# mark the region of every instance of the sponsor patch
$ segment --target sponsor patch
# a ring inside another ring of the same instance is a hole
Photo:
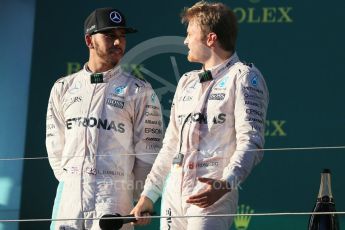
[[[145,108],[157,110],[159,109],[159,107],[154,105],[146,105]]]
[[[147,120],[149,119],[145,120],[145,123],[148,124],[157,125],[161,126],[162,125],[162,121],[160,120]]]
[[[153,137],[146,137],[146,139],[144,140],[150,141],[154,141],[158,142],[162,139],[154,137]]]
[[[117,95],[123,95],[125,91],[126,86],[119,86],[114,89],[114,93]]]
[[[145,133],[161,134],[162,134],[162,130],[161,129],[151,128],[145,128]]]
[[[47,124],[46,127],[47,130],[51,130],[56,128],[57,127],[53,124]]]
[[[108,119],[104,119],[92,117],[87,118],[85,117],[78,117],[76,118],[72,118],[68,119],[65,121],[67,130],[70,130],[76,127],[86,127],[102,129],[107,130],[113,130],[120,133],[124,133],[125,131],[125,124],[121,123],[117,123],[117,124],[113,121],[108,121]]]
[[[262,117],[263,115],[264,114],[260,111],[256,111],[258,110],[248,108],[247,110],[246,108],[246,113],[249,114],[256,115]]]
[[[80,96],[75,96],[77,97],[72,97],[66,100],[65,99],[66,106],[65,104],[66,109],[65,107],[66,110],[72,105],[75,103],[82,102],[82,97]]]
[[[157,97],[155,93],[153,92],[151,96],[151,101],[154,105],[155,104],[156,98]]]
[[[201,162],[194,164],[195,163],[190,163],[188,166],[189,169],[200,168],[204,168],[208,167],[217,166],[219,165],[219,162]]]
[[[148,150],[152,150],[157,151],[162,147],[159,145],[146,145],[146,147],[144,147]]]
[[[254,99],[260,100],[264,99],[258,96],[246,93],[242,94],[244,95],[245,99],[251,99],[256,100]]]
[[[251,83],[253,86],[257,86],[258,84],[258,78],[255,74],[255,76],[253,76],[251,80]]]
[[[69,94],[70,93],[73,94],[79,91],[82,87],[82,86],[81,82],[77,81],[68,89]]]
[[[153,112],[146,111],[145,114],[147,116],[161,116],[161,114],[160,113],[156,111],[151,111]]]
[[[191,96],[181,96],[180,98],[179,96],[179,101],[191,101],[193,97]]]
[[[225,94],[223,93],[218,93],[214,94],[210,94],[209,99],[210,100],[224,100],[225,96]]]
[[[254,106],[260,108],[262,108],[261,104],[259,103],[254,102],[250,101],[245,101],[245,104],[248,105]]]
[[[249,87],[243,87],[243,90],[252,91],[256,92],[260,94],[263,94],[263,91],[259,89],[248,86]]]
[[[226,86],[226,85],[228,78],[224,78],[218,85],[217,87],[221,88],[225,88]]]
[[[246,119],[245,117],[245,121],[257,122],[261,124],[265,123],[262,121],[264,120],[262,120],[255,118],[251,117],[247,117]]]
[[[106,103],[106,104],[111,106],[114,107],[121,108],[122,110],[124,106],[124,102],[122,101],[116,100],[111,98],[107,98]]]

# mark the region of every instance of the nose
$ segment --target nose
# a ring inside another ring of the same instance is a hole
[[[116,46],[120,45],[120,38],[116,38],[114,41],[114,46]]]
[[[184,45],[188,46],[188,39],[187,36],[184,40]]]

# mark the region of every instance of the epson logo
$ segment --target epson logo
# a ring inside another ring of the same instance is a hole
[[[246,113],[248,114],[252,114],[262,117],[263,115],[263,113],[259,111],[252,109],[246,109]]]
[[[162,134],[162,130],[161,129],[149,128],[145,128],[145,133],[161,134]]]
[[[75,127],[75,126],[82,127],[88,127],[92,128],[94,127],[99,129],[101,128],[105,130],[114,130],[120,133],[124,133],[125,131],[125,124],[121,123],[116,124],[114,121],[109,121],[106,119],[103,120],[99,118],[98,119],[93,117],[87,118],[77,117],[79,118],[75,118],[67,119],[66,122],[66,127],[67,129],[71,129]]]

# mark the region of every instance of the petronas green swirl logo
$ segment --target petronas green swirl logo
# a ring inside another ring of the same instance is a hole
[[[240,216],[236,216],[234,219],[234,222],[236,230],[247,230],[250,222],[251,220],[251,216],[242,215],[245,214],[252,214],[254,213],[254,209],[251,209],[250,206],[242,204],[243,205],[238,206],[237,210],[237,214],[241,214]]]

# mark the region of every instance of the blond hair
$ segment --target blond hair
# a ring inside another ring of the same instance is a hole
[[[196,21],[205,35],[211,32],[215,33],[217,35],[220,45],[224,50],[234,52],[236,43],[237,35],[237,20],[235,15],[230,8],[222,3],[211,3],[204,1],[200,1],[189,8],[184,8],[181,14],[181,23],[188,24],[192,20]]]

